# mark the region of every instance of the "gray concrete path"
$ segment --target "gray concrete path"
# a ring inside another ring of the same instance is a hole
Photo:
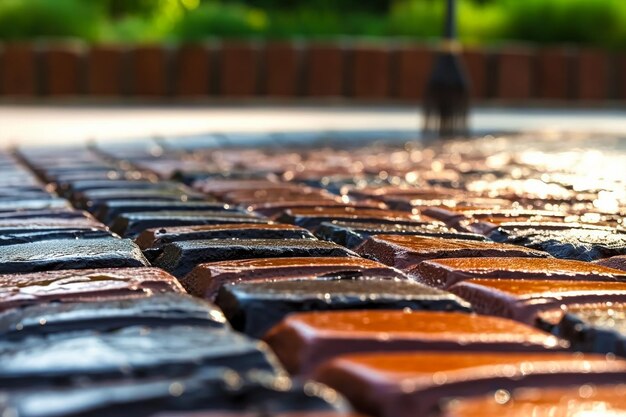
[[[246,106],[164,105],[54,105],[50,104],[32,105],[20,105],[2,104],[0,108],[0,145],[30,144],[74,143],[91,139],[117,140],[151,136],[172,136],[208,133],[251,132],[363,131],[392,131],[417,134],[421,121],[419,109],[412,106],[374,107],[351,107],[330,105],[302,106],[250,105]],[[510,131],[552,131],[595,132],[626,135],[626,110],[590,109],[480,108],[474,110],[471,117],[472,129],[479,133]]]

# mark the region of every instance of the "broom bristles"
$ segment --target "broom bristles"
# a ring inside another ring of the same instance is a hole
[[[426,136],[431,136],[447,137],[461,135],[467,135],[469,131],[468,119],[469,107],[469,85],[464,67],[457,54],[451,51],[441,51],[437,58],[425,92],[424,103],[424,124],[423,129]]]

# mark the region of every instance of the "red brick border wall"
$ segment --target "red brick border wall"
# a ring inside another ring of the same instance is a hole
[[[102,45],[88,46],[76,41],[65,44],[48,44],[10,43],[0,44],[0,97],[61,97],[218,98],[320,98],[341,97],[354,100],[373,101],[389,100],[402,101],[420,101],[437,50],[426,44],[341,42],[267,42],[225,41],[179,45],[140,45],[136,46]],[[474,99],[522,102],[545,100],[593,102],[608,100],[626,100],[626,56],[601,50],[554,46],[543,48],[502,46],[498,48],[470,48],[463,52]]]

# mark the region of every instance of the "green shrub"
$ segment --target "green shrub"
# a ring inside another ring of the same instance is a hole
[[[618,0],[500,0],[501,7],[505,7],[507,20],[503,36],[515,39],[543,43],[566,42],[597,44],[612,46],[618,45],[623,42],[624,27],[626,23],[626,1]]]
[[[197,8],[188,12],[177,24],[173,31],[176,37],[182,40],[197,40],[210,36],[243,37],[262,34],[267,28],[268,21],[267,16],[263,10],[252,8],[246,6],[235,4],[223,4],[215,2],[206,2]]]
[[[389,19],[389,35],[409,36],[415,38],[439,38],[443,32],[445,8],[445,2],[436,0],[406,0],[397,2],[392,9]],[[480,2],[468,0],[460,0],[458,7],[458,30],[460,39],[466,43],[477,43],[497,39],[502,32],[506,17],[503,9],[498,2]]]
[[[357,12],[346,15],[307,9],[301,9],[288,12],[274,12],[269,14],[269,23],[266,32],[267,37],[277,38],[294,36],[320,38],[343,36],[365,36],[370,37],[386,35],[386,21],[368,13]]]
[[[267,10],[300,10],[305,9],[320,12],[342,12],[381,13],[387,14],[394,0],[243,0],[244,4]],[[228,0],[229,3],[234,2],[242,2],[239,0]]]
[[[0,0],[0,38],[13,40],[20,39],[27,39],[39,37],[76,37],[88,40],[94,40],[99,37],[102,24],[104,20],[104,16],[98,3],[92,3],[88,0]]]
[[[180,35],[176,32],[182,21],[186,19],[189,13],[199,8],[201,0],[137,0],[133,1],[119,0],[99,0],[103,3],[109,17],[102,39],[107,41],[136,42],[155,42],[165,40],[177,40]]]
[[[507,17],[506,9],[501,6],[501,2],[487,1],[479,2],[465,1],[461,1],[459,5],[459,36],[462,41],[467,44],[476,44],[493,42],[502,39],[507,23],[506,19]],[[522,2],[526,0],[518,0]]]
[[[389,35],[396,35],[423,38],[438,36],[442,33],[444,10],[444,2],[435,0],[407,0],[397,2],[394,5],[389,16],[388,31]]]
[[[260,36],[274,38],[280,38],[297,36],[310,37],[328,37],[342,35],[379,36],[385,35],[386,27],[385,20],[368,13],[358,12],[343,15],[335,12],[315,10],[307,8],[302,8],[289,11],[281,10],[274,10],[266,13],[264,10],[234,3],[217,3],[205,3],[196,9],[189,11],[176,27],[175,32],[177,37],[183,40],[198,40],[209,36],[242,37]]]
[[[76,37],[91,41],[114,41],[131,42],[173,40],[198,40],[211,36],[234,37],[259,37],[263,38],[363,36],[372,37],[407,37],[420,40],[438,38],[442,32],[445,0],[0,0],[0,39],[29,39],[41,37]],[[459,0],[459,36],[464,43],[487,43],[511,40],[544,43],[570,42],[612,47],[626,47],[626,0]]]
[[[162,2],[158,0],[91,0],[99,2],[107,13],[114,18],[122,18],[130,15],[147,17],[159,12],[162,6]]]
[[[543,43],[561,43],[566,42],[612,46],[626,45],[626,0],[459,0],[459,36],[465,43],[483,43],[496,41],[509,40]],[[393,8],[389,18],[391,35],[401,35],[419,37],[432,37],[441,35],[443,24],[444,1],[434,0],[399,0]]]

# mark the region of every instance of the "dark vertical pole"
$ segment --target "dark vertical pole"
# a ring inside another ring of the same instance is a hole
[[[444,34],[438,55],[433,68],[432,73],[427,85],[424,100],[424,133],[428,135],[436,135],[442,137],[468,133],[467,117],[469,108],[469,84],[459,52],[460,47],[457,42],[457,29],[456,24],[457,0],[445,0],[446,7],[444,25]]]
[[[444,35],[446,39],[451,40],[457,39],[456,38],[456,0],[446,0],[447,2],[446,14]]]

